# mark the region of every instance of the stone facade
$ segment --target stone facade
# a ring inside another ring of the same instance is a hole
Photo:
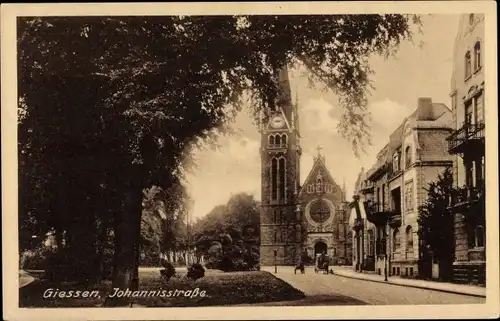
[[[484,199],[485,161],[484,138],[485,129],[484,82],[484,54],[485,42],[484,15],[470,14],[464,14],[460,17],[459,28],[455,42],[453,75],[451,81],[451,94],[454,132],[449,139],[449,150],[454,156],[453,176],[455,187],[459,189],[459,195],[453,198],[450,210],[455,214],[455,250],[454,277],[455,281],[466,283],[470,282],[479,283],[485,283],[485,208]]]
[[[273,110],[268,110],[266,115],[262,117],[263,122],[261,126],[261,201],[260,226],[261,241],[260,252],[260,265],[291,265],[296,263],[302,252],[303,235],[302,231],[301,220],[296,211],[299,204],[297,197],[300,179],[300,159],[301,151],[299,141],[298,117],[296,107],[292,105],[287,69],[283,68],[279,73],[281,91]]]
[[[450,126],[452,118],[452,113],[445,105],[432,102],[431,98],[419,98],[417,109],[389,136],[389,142],[378,154],[376,164],[366,173],[360,174],[360,187],[356,187],[355,194],[360,199],[364,199],[358,205],[365,214],[368,221],[374,224],[375,241],[375,251],[372,255],[374,261],[373,268],[366,263],[370,261],[365,259],[363,269],[372,269],[381,275],[386,267],[388,275],[404,275],[413,276],[427,274],[432,274],[432,264],[427,264],[424,271],[420,271],[422,267],[420,260],[420,245],[423,240],[419,240],[418,233],[418,208],[425,203],[427,198],[426,189],[429,183],[437,180],[438,175],[453,164],[452,158],[446,151],[446,140],[452,130]]]
[[[300,206],[306,237],[304,245],[309,257],[315,257],[326,250],[331,260],[331,264],[338,265],[350,264],[351,258],[351,238],[347,236],[349,232],[348,225],[348,205],[345,198],[345,191],[335,181],[330,174],[326,167],[325,158],[318,153],[314,160],[314,164],[299,193],[299,198]]]
[[[307,253],[311,259],[317,254],[325,251],[329,254],[333,264],[343,264],[350,263],[351,251],[350,238],[346,238],[347,225],[345,193],[335,182],[326,168],[323,157],[319,155],[302,189],[300,185],[300,164],[301,154],[297,106],[292,104],[287,68],[285,67],[279,71],[280,93],[274,108],[263,113],[261,120],[261,198],[260,231],[261,238],[260,253],[260,262],[261,266],[272,265],[294,265]]]

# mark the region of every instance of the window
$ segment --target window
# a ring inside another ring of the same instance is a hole
[[[413,181],[411,181],[405,184],[404,199],[405,197],[405,209],[406,211],[410,211],[413,210],[414,206],[413,201]]]
[[[475,247],[484,247],[484,236],[485,238],[484,231],[484,227],[480,225],[476,227],[475,232]]]
[[[481,180],[484,181],[485,179],[485,156],[482,156],[481,161]]]
[[[275,144],[279,146],[281,143],[281,136],[279,135],[278,134],[275,138]]]
[[[385,211],[386,197],[385,187],[386,187],[384,183],[382,186],[382,207],[380,209],[381,211]]]
[[[281,200],[284,200],[285,198],[285,171],[286,161],[284,158],[280,158],[279,161],[279,182],[278,188],[279,190],[279,196]]]
[[[395,172],[399,171],[399,154],[397,153],[396,152],[393,156],[393,171]]]
[[[476,124],[479,124],[484,123],[484,97],[482,93],[480,95],[476,96],[475,101],[475,110],[476,114],[475,119]]]
[[[368,255],[374,255],[374,235],[373,230],[369,230],[367,233],[368,241]]]
[[[310,212],[311,219],[315,222],[319,224],[323,224],[324,223],[328,220],[331,215],[331,211],[330,208],[327,203],[323,200],[318,200],[311,205]]]
[[[411,146],[407,146],[405,150],[405,165],[407,169],[412,163]]]
[[[277,237],[278,233],[275,229],[274,232],[274,243],[277,243],[278,239]]]
[[[274,214],[273,217],[273,223],[277,223],[278,219],[277,221],[277,212],[279,211],[275,210],[273,214]]]
[[[468,50],[465,56],[465,79],[468,79],[471,75],[471,54]]]
[[[320,174],[319,173],[317,178],[316,185],[316,193],[321,193],[323,190],[323,183],[322,178]]]
[[[481,45],[479,41],[476,43],[474,47],[474,70],[476,71],[480,69],[481,65]]]
[[[276,158],[273,158],[271,162],[271,198],[272,200],[276,200],[277,198],[277,180],[278,166],[278,162]]]
[[[327,193],[331,193],[333,192],[333,188],[332,184],[326,184],[325,187],[325,192]]]
[[[470,100],[465,103],[465,124],[468,125],[473,124],[473,100]]]
[[[474,163],[473,161],[469,161],[465,164],[466,186],[472,187],[470,186],[475,186],[475,168]]]
[[[412,251],[413,249],[413,235],[412,228],[411,226],[407,226],[406,231],[406,239],[407,251]]]
[[[286,147],[287,143],[287,137],[284,133],[281,138],[282,142],[281,142],[283,147]]]
[[[270,135],[268,139],[268,141],[271,148],[274,144],[275,140],[274,135]]]
[[[395,251],[400,247],[399,238],[399,229],[395,229],[393,233],[393,252],[397,252]]]

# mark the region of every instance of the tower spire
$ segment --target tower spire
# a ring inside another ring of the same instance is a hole
[[[282,110],[288,121],[291,125],[294,121],[294,116],[290,84],[287,64],[285,63],[278,71],[278,90],[276,103],[275,108],[276,112]]]

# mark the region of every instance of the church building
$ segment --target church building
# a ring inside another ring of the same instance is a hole
[[[302,153],[300,145],[299,122],[297,104],[292,104],[290,87],[287,67],[279,69],[280,93],[272,110],[267,110],[261,118],[261,204],[260,227],[261,238],[260,253],[260,265],[294,265],[306,254],[312,259],[323,252],[329,255],[331,264],[351,264],[352,250],[352,242],[348,226],[348,205],[346,201],[345,190],[336,183],[327,168],[325,157],[321,155],[319,149],[312,168],[303,185],[300,185],[300,161]]]

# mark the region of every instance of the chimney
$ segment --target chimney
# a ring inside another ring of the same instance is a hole
[[[418,98],[418,113],[417,111],[418,116],[417,120],[433,120],[433,108],[432,99],[427,97],[420,97],[422,98]]]

